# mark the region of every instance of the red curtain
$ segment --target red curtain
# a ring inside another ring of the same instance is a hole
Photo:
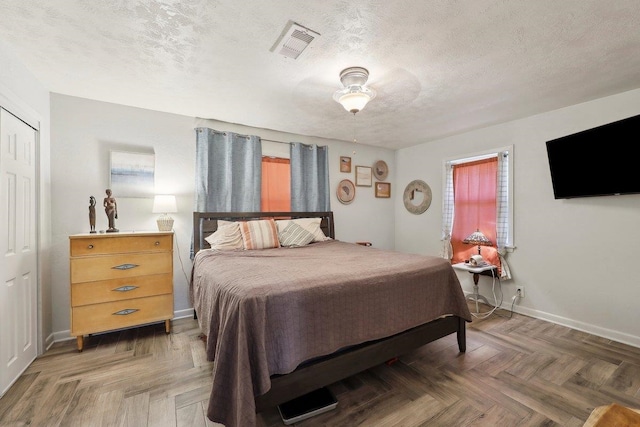
[[[499,258],[497,254],[496,243],[496,198],[497,176],[497,157],[452,166],[453,168],[454,204],[454,220],[451,241],[453,249],[452,263],[464,262],[469,259],[471,255],[478,255],[478,246],[463,243],[462,241],[475,231],[479,230],[492,242],[493,246],[481,246],[481,254],[486,261],[494,265],[500,266]]]
[[[282,158],[262,157],[262,175],[261,198],[261,211],[266,212],[287,212],[291,210],[290,183],[290,160]]]

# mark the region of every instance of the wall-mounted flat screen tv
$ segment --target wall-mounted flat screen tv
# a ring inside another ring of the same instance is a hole
[[[546,145],[553,189],[555,199],[563,199],[583,197],[615,195],[640,193],[640,157],[637,150],[640,139],[640,115],[639,115],[548,141]]]

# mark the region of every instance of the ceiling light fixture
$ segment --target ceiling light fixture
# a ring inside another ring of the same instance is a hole
[[[355,114],[363,109],[367,104],[371,100],[376,97],[376,92],[365,85],[368,79],[369,74],[368,70],[362,67],[350,67],[343,70],[340,74],[340,80],[344,86],[344,88],[333,93],[333,99],[344,107],[346,111]]]

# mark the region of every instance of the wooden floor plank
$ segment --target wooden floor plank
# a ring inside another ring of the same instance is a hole
[[[46,398],[40,401],[35,401],[38,403],[38,407],[31,418],[33,426],[44,425],[48,425],[57,426],[61,424],[65,414],[81,381],[77,381],[67,382],[56,384]]]
[[[632,364],[624,361],[612,375],[605,385],[626,394],[633,396],[640,390],[640,364]]]
[[[126,417],[126,424],[130,426],[148,426],[150,399],[148,393],[139,393],[131,396],[125,397],[124,402]]]
[[[149,402],[149,421],[147,425],[157,427],[173,427],[177,426],[177,413],[174,399],[157,399]]]
[[[434,417],[425,420],[418,425],[424,427],[433,426],[468,425],[482,419],[484,413],[471,406],[464,400],[459,400],[459,401],[443,410]],[[483,424],[481,424],[487,426],[491,424]]]
[[[193,404],[177,409],[176,426],[179,427],[206,427],[205,417],[202,411],[201,405],[198,403],[193,403]]]
[[[95,411],[97,411],[101,414],[96,414],[95,418],[100,421],[100,425],[105,426],[118,426],[124,424],[126,420],[125,398],[123,389],[102,393],[98,396]]]
[[[467,426],[470,427],[499,426],[516,426],[523,418],[506,410],[505,408],[495,405],[468,423]]]

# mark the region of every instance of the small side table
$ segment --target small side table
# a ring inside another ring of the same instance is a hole
[[[474,290],[473,294],[467,296],[467,299],[475,302],[476,308],[476,314],[479,314],[479,306],[478,302],[481,301],[491,306],[487,298],[479,294],[479,290],[478,283],[480,275],[486,275],[495,278],[499,280],[498,275],[497,266],[491,264],[487,264],[482,266],[474,266],[468,263],[463,263],[452,264],[453,268],[466,271],[473,274]]]

